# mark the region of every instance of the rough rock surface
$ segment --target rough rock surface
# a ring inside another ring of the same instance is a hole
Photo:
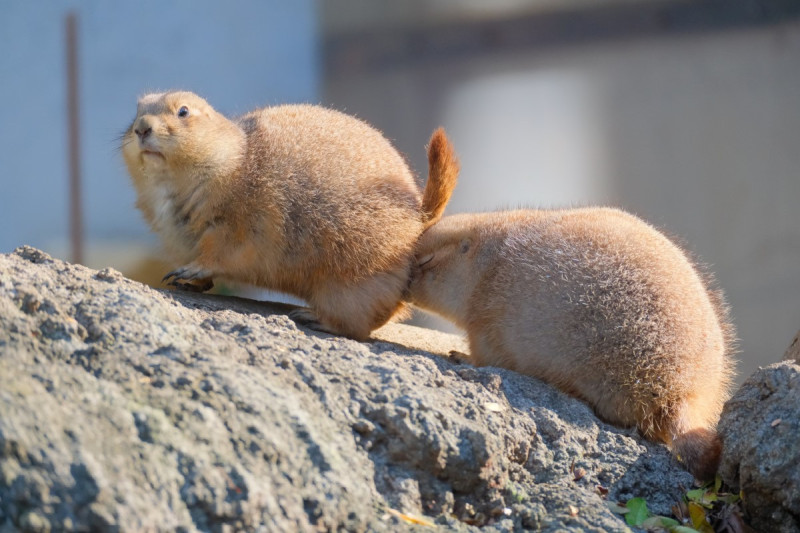
[[[783,359],[786,360],[793,360],[796,364],[800,364],[800,331],[798,331],[789,347],[785,353]]]
[[[644,442],[631,430],[618,429],[598,421],[587,406],[534,379],[494,368],[475,368],[385,341],[362,343],[300,329],[285,315],[285,307],[238,299],[155,290],[126,279],[111,269],[96,271],[56,260],[25,246],[0,258],[0,531],[98,530],[207,531],[425,530],[397,513],[428,517],[441,531],[509,531],[527,528],[548,531],[625,531],[624,519],[608,510],[603,493],[612,501],[645,497],[652,511],[665,514],[693,480],[663,447]]]
[[[724,442],[720,473],[726,484],[742,491],[745,507],[755,528],[764,532],[800,532],[800,366],[788,361],[758,369],[726,404],[720,420],[719,430]]]

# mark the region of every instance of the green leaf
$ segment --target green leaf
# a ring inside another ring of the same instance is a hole
[[[690,501],[701,502],[706,491],[705,487],[692,490],[686,492],[686,498]]]
[[[722,485],[722,480],[720,476],[716,475],[714,483],[714,493],[718,493]]]
[[[658,528],[667,529],[676,526],[680,525],[680,522],[671,518],[655,515],[648,518],[642,522],[641,527],[644,529],[651,529]]]
[[[687,526],[682,526],[678,525],[680,526],[671,527],[669,530],[670,533],[698,533],[698,531],[697,530]]]
[[[700,489],[691,490],[686,493],[686,497],[690,502],[694,502],[707,508],[711,508],[713,502],[718,500],[718,497],[716,493],[712,492],[706,488],[698,488]]]
[[[633,526],[640,526],[650,515],[649,510],[648,512],[646,501],[642,498],[633,498],[628,501],[626,505],[630,512],[625,515],[627,524]]]
[[[733,505],[738,503],[741,499],[739,495],[737,494],[726,494],[719,497],[719,500],[727,504]]]

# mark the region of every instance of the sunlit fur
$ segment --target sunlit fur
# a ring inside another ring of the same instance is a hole
[[[560,210],[526,210],[447,216],[424,233],[417,247],[417,265],[410,286],[410,301],[448,318],[467,331],[473,363],[504,367],[538,377],[589,403],[601,418],[622,426],[636,426],[647,439],[667,443],[697,477],[708,480],[716,469],[721,445],[714,429],[731,384],[733,365],[730,355],[733,332],[723,300],[683,252],[659,231],[632,215],[609,207]]]
[[[186,267],[207,279],[221,277],[292,294],[307,300],[320,329],[362,339],[404,308],[400,298],[407,285],[414,244],[425,227],[438,219],[455,185],[459,167],[443,130],[435,131],[428,151],[432,172],[428,180],[425,204],[419,187],[401,156],[377,130],[348,115],[313,105],[288,105],[261,109],[231,120],[214,110],[205,100],[189,92],[150,93],[139,100],[136,117],[122,138],[122,152],[137,193],[137,205],[154,231],[159,235],[172,264]],[[177,116],[182,106],[189,108],[186,117]],[[136,135],[149,129],[151,134],[140,137]]]

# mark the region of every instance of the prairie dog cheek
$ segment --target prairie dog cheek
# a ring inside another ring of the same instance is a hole
[[[136,161],[140,151],[137,138],[132,132],[128,132],[125,137],[122,144],[122,154],[127,164],[130,164]]]
[[[428,287],[430,283],[430,272],[422,270],[419,266],[415,266],[412,270],[409,286],[409,300],[413,303],[424,306],[428,300]]]
[[[461,327],[468,312],[466,308],[472,285],[471,280],[467,279],[468,272],[464,272],[465,268],[461,261],[450,260],[434,268],[415,275],[410,286],[410,298],[411,302],[424,309],[438,313],[453,321]]]

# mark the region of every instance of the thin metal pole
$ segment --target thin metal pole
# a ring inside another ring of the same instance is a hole
[[[66,32],[67,107],[68,123],[69,171],[69,219],[71,254],[71,262],[78,263],[83,263],[83,238],[81,192],[80,132],[78,71],[77,30],[77,15],[73,12],[69,12],[65,18]]]

